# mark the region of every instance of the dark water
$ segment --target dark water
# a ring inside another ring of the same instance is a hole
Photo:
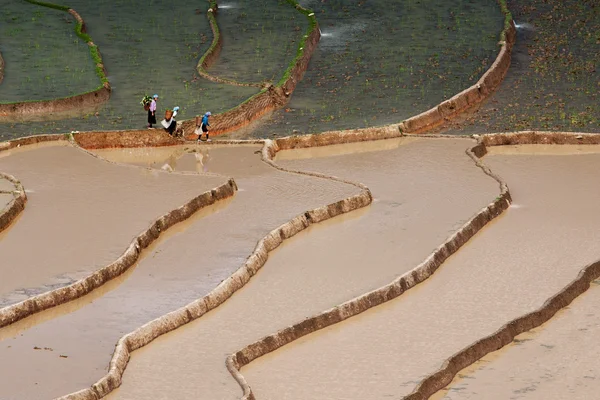
[[[296,130],[303,134],[329,130],[366,127],[393,123],[426,110],[473,84],[492,63],[499,49],[497,43],[502,28],[503,18],[498,3],[492,0],[445,2],[437,0],[403,1],[376,0],[368,1],[303,1],[302,4],[315,10],[323,35],[304,78],[295,91],[287,110],[279,111],[253,135],[262,136],[274,134],[288,135]]]
[[[36,6],[24,1],[12,1],[4,0],[0,8],[0,50],[5,60],[5,78],[0,87],[0,103],[34,100],[42,100],[68,96],[93,90],[101,85],[100,79],[96,76],[94,64],[90,56],[88,47],[84,41],[78,38],[74,31],[75,21],[73,17],[65,12],[49,8]]]
[[[335,0],[331,1],[304,1],[303,6],[314,9],[324,35],[313,58],[305,78],[298,87],[287,110],[278,112],[250,135],[288,134],[295,129],[303,133],[378,125],[395,122],[426,109],[472,84],[492,62],[498,50],[497,41],[502,25],[502,15],[496,0],[459,0],[451,4],[440,0],[397,1],[383,0],[364,1]],[[113,90],[110,102],[97,110],[87,111],[65,120],[37,122],[0,122],[0,139],[50,132],[141,128],[145,126],[145,114],[139,102],[144,94],[160,94],[159,116],[166,107],[181,106],[180,119],[186,119],[209,110],[214,113],[222,112],[240,103],[259,90],[212,83],[199,78],[195,70],[198,59],[211,43],[212,35],[205,13],[208,6],[205,2],[194,3],[153,0],[145,4],[132,0],[72,0],[67,4],[79,12],[87,22],[88,32],[101,50]],[[218,18],[224,41],[221,57],[209,71],[214,74],[251,82],[278,80],[295,53],[297,42],[306,29],[306,20],[286,2],[271,0],[252,1],[241,0],[222,3]],[[9,2],[1,10],[17,10],[21,3]],[[10,78],[9,74],[0,88],[0,97]],[[34,30],[32,24],[23,24],[23,28]],[[17,93],[27,99],[28,91]],[[7,64],[12,61],[5,53]]]
[[[447,133],[459,133],[496,132],[530,129],[572,131],[600,132],[600,3],[596,0],[574,0],[558,1],[528,0],[524,1],[509,1],[509,7],[519,27],[517,43],[513,50],[513,60],[507,76],[494,96],[471,118],[465,123],[450,128]]]

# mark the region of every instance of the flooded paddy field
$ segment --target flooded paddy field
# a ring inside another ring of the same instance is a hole
[[[600,221],[594,211],[600,192],[595,182],[595,170],[600,162],[600,154],[566,155],[505,155],[494,151],[484,159],[486,163],[509,183],[514,203],[504,215],[484,229],[447,261],[433,277],[397,299],[341,323],[305,337],[249,364],[242,372],[258,398],[382,398],[408,395],[425,376],[436,371],[446,359],[464,347],[493,332],[512,319],[538,308],[547,299],[573,280],[584,266],[597,259],[599,253],[597,225]]]
[[[0,12],[0,51],[5,61],[4,79],[0,85],[0,103],[34,100],[45,100],[69,96],[93,90],[102,85],[95,71],[95,67],[86,43],[75,34],[75,20],[64,11],[34,5],[24,1],[3,2]]]
[[[463,152],[473,142],[469,140],[421,140],[393,139],[364,144],[358,153],[354,145],[331,146],[320,150],[318,158],[291,161],[287,158],[310,157],[311,150],[286,151],[279,153],[277,161],[281,166],[331,174],[367,184],[376,199],[369,207],[309,228],[274,252],[260,272],[243,288],[222,305],[199,319],[157,340],[134,354],[125,373],[123,385],[109,397],[115,399],[174,398],[205,398],[236,399],[240,397],[240,388],[225,367],[225,356],[263,336],[381,285],[415,266],[453,231],[499,193],[498,184],[481,171]]]
[[[112,164],[94,157],[74,147],[62,145],[41,145],[33,148],[14,149],[0,153],[0,170],[16,177],[24,186],[28,199],[24,211],[11,226],[0,234],[1,279],[0,284],[0,308],[55,288],[67,285],[114,261],[126,250],[134,236],[147,229],[154,220],[206,191],[225,183],[227,177],[171,174]]]
[[[294,129],[302,133],[388,124],[423,111],[469,86],[479,78],[495,58],[499,49],[497,43],[504,19],[496,0],[445,2],[433,0],[418,3],[378,1],[371,3],[343,1],[324,2],[301,2],[303,6],[313,8],[323,34],[305,77],[295,92],[287,109],[278,112],[248,135],[259,137],[290,134]],[[0,120],[0,139],[6,139],[38,133],[144,128],[146,116],[139,102],[144,94],[160,94],[159,110],[181,106],[180,119],[189,119],[206,111],[217,113],[230,109],[257,92],[258,88],[213,83],[197,76],[197,61],[210,45],[213,36],[206,16],[207,5],[159,1],[143,8],[133,0],[97,1],[72,0],[68,5],[78,11],[85,20],[88,32],[100,50],[113,91],[109,102],[92,110],[80,110],[78,115],[45,117],[44,121]],[[306,30],[307,19],[286,2],[262,0],[257,2],[233,1],[220,4],[217,18],[223,39],[221,54],[209,71],[213,75],[249,82],[278,81],[296,53],[299,40]],[[3,85],[13,85],[14,76],[8,68],[25,70],[20,59],[14,60],[1,41],[0,50],[4,55],[7,71],[5,82],[0,85],[0,96],[3,102],[28,97],[25,90],[7,96]],[[78,62],[90,64],[91,90],[98,85],[89,56],[85,58],[85,43],[80,43],[82,60],[64,60],[59,72],[75,69]],[[19,2],[11,2],[2,8],[4,13],[25,13]],[[53,75],[57,68],[46,69],[44,73],[27,70],[33,80]],[[34,24],[29,22],[20,25],[27,35],[39,36]],[[74,24],[65,22],[70,16],[64,13],[59,18],[69,35]],[[28,4],[33,13],[60,12]],[[45,91],[39,98],[52,98],[51,94]],[[49,45],[47,52],[62,54]]]
[[[378,0],[367,2],[329,1],[306,1],[305,6],[314,9],[320,25],[322,36],[306,73],[293,95],[286,109],[277,111],[266,123],[251,135],[257,137],[265,137],[274,134],[285,136],[296,130],[300,134],[383,125],[397,122],[426,110],[470,86],[479,79],[495,59],[499,50],[498,41],[503,25],[503,16],[496,0],[447,2],[429,0],[417,2],[393,2]]]
[[[244,263],[258,241],[274,228],[307,210],[345,198],[358,191],[357,187],[323,179],[280,172],[262,162],[256,153],[258,146],[243,146],[232,148],[213,148],[209,154],[200,152],[184,154],[179,160],[175,169],[196,171],[196,163],[200,153],[209,171],[224,176],[235,176],[239,189],[232,199],[208,208],[184,225],[183,229],[154,246],[126,277],[99,294],[95,292],[76,301],[34,316],[34,322],[22,321],[21,327],[0,329],[0,363],[2,395],[11,398],[52,398],[88,387],[104,375],[116,343],[120,337],[149,321],[205,295]],[[127,157],[121,153],[129,150],[115,150],[115,158],[125,161]],[[128,167],[134,171],[147,173],[147,169]],[[123,247],[129,244],[130,239],[122,240]],[[128,160],[137,163],[139,159],[134,156]],[[162,153],[156,158],[162,161]],[[53,350],[39,351],[35,348]]]
[[[0,170],[21,180],[28,198],[25,208],[0,235],[0,310],[80,280],[117,259],[137,236],[163,214],[234,178],[239,190],[169,229],[147,248],[128,271],[82,297],[0,328],[0,399],[54,398],[89,387],[106,374],[116,343],[126,334],[213,291],[245,263],[265,235],[298,215],[313,223],[306,211],[352,197],[369,187],[371,204],[308,228],[281,245],[252,279],[215,310],[132,353],[121,387],[106,397],[113,399],[238,399],[242,390],[225,366],[226,357],[251,343],[390,282],[416,267],[481,209],[499,198],[500,185],[465,153],[476,141],[450,135],[528,129],[600,132],[597,71],[600,52],[600,9],[594,0],[553,2],[508,0],[518,30],[511,68],[497,92],[485,104],[443,130],[449,138],[402,138],[279,151],[272,166],[261,159],[262,144],[186,143],[177,146],[96,150],[93,154],[68,143],[9,148],[15,143],[0,143]],[[600,164],[600,146],[521,145],[490,147],[483,161],[509,184],[513,205],[445,261],[433,276],[396,299],[338,324],[306,336],[244,366],[241,371],[258,399],[381,399],[406,396],[449,357],[516,318],[539,307],[600,255],[597,171]],[[299,4],[314,11],[322,34],[305,74],[287,104],[226,138],[262,138],[391,124],[421,112],[474,84],[495,60],[504,18],[497,0],[401,1],[302,0]],[[197,75],[197,62],[214,40],[207,16],[208,3],[120,0],[73,0],[66,4],[81,13],[88,33],[101,52],[112,88],[110,101],[92,108],[19,119],[0,119],[0,141],[34,134],[95,130],[143,129],[147,123],[140,97],[159,93],[159,120],[165,108],[182,107],[178,119],[189,119],[208,110],[215,114],[231,109],[262,89],[215,83]],[[597,280],[590,290],[546,324],[518,337],[514,342],[464,370],[434,399],[521,398],[557,397],[573,399],[593,398],[597,390]],[[67,12],[17,1],[4,3],[0,12],[0,47],[5,75],[0,85],[0,103],[51,99],[89,92],[102,84],[86,43],[75,34],[75,21]],[[218,56],[207,69],[212,76],[257,84],[279,81],[296,54],[309,22],[289,1],[220,1],[217,19],[223,44]],[[14,184],[0,177],[0,210],[13,199]]]
[[[444,133],[468,133],[497,132],[534,129],[544,130],[600,132],[600,35],[600,8],[595,0],[571,0],[551,2],[541,0],[509,1],[508,6],[517,25],[517,39],[513,52],[512,63],[505,79],[496,92],[472,117],[457,126],[453,126]]]
[[[551,398],[581,400],[594,398],[598,392],[598,360],[600,349],[597,344],[597,338],[600,333],[600,319],[598,315],[597,305],[600,300],[600,282],[596,281],[588,291],[564,310],[558,313],[551,321],[532,331],[517,337],[513,343],[506,348],[485,357],[461,373],[446,389],[433,396],[432,399],[505,399],[509,398],[524,399]]]
[[[170,230],[147,250],[132,269],[88,295],[0,329],[0,387],[7,398],[52,398],[86,388],[104,375],[118,339],[146,323],[207,294],[242,265],[258,240],[274,228],[307,210],[359,193],[355,185],[278,170],[260,160],[261,145],[190,144],[170,147],[96,150],[98,158],[70,146],[44,145],[1,153],[0,169],[21,178],[30,198],[24,213],[0,237],[3,257],[14,257],[7,275],[5,305],[70,282],[117,258],[135,234],[149,225],[127,204],[109,197],[113,191],[128,199],[127,190],[141,195],[130,199],[149,205],[143,212],[161,207],[174,208],[161,191],[173,197],[197,194],[234,176],[240,190],[232,198],[208,207]],[[491,146],[483,161],[509,183],[514,202],[508,210],[460,249],[429,279],[398,298],[341,323],[306,336],[249,364],[241,370],[258,398],[385,398],[391,394],[405,396],[456,351],[491,333],[510,320],[536,308],[574,278],[582,267],[595,260],[598,254],[595,207],[600,197],[600,189],[593,184],[600,157],[600,146]],[[406,138],[282,151],[274,161],[284,168],[333,175],[369,186],[374,199],[370,206],[308,228],[273,252],[262,269],[242,288],[218,308],[133,353],[121,385],[108,399],[182,398],[240,398],[240,388],[225,366],[225,358],[249,343],[383,285],[415,267],[470,218],[499,195],[500,186],[464,153],[475,142],[469,138]],[[557,386],[564,381],[565,353],[510,357],[512,346],[529,346],[529,340],[520,338],[505,350],[496,353],[470,372],[465,370],[440,398],[477,398],[489,380],[497,381],[497,368],[481,368],[501,362],[518,377],[502,388],[519,392],[526,383],[552,375]],[[56,193],[72,185],[80,195],[71,197],[67,224]],[[573,356],[583,351],[578,344],[566,344],[563,333],[546,341]],[[551,348],[533,342],[561,318],[530,333],[532,354]],[[102,224],[102,229],[87,229],[76,221],[94,222],[95,211],[105,219],[115,217],[119,222]],[[27,272],[21,265],[23,245],[43,241],[41,251],[27,256]],[[572,376],[586,383],[591,373],[583,362]],[[528,360],[552,357],[553,373]],[[40,268],[36,256],[59,264],[61,268]],[[43,186],[49,174],[63,182],[50,187]],[[593,322],[576,331],[569,323],[571,333],[585,335]],[[584,306],[576,318],[593,318]],[[79,208],[91,214],[87,221],[77,215]],[[589,393],[586,385],[573,390],[569,393]],[[55,241],[48,229],[62,229]],[[48,165],[43,174],[29,166]],[[58,251],[61,240],[73,251]],[[568,316],[579,302],[560,314]]]

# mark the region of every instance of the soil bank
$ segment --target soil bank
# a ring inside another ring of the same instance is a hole
[[[0,308],[52,289],[69,284],[114,261],[126,250],[134,237],[149,226],[155,219],[206,191],[225,182],[227,177],[172,174],[127,166],[119,166],[94,157],[76,148],[65,145],[47,144],[0,152],[0,170],[14,176],[23,183],[28,199],[24,212],[12,226],[0,235],[0,272]]]
[[[92,301],[88,295],[80,300],[84,305],[77,309],[51,310],[38,316],[39,325],[27,326],[20,333],[13,330],[0,344],[0,384],[2,395],[11,398],[51,398],[82,389],[92,384],[104,375],[116,343],[120,337],[149,321],[205,295],[244,263],[258,241],[271,230],[306,210],[342,199],[359,191],[356,187],[327,180],[281,172],[260,161],[260,155],[254,153],[260,146],[231,147],[223,149],[197,146],[198,153],[182,155],[175,169],[196,170],[199,156],[210,171],[235,177],[239,190],[225,208],[214,209],[196,220],[183,231],[165,240],[143,259],[121,284]],[[137,201],[151,201],[148,196]],[[137,172],[142,169],[129,167]]]
[[[566,156],[526,155],[492,155],[483,160],[509,183],[514,203],[505,214],[483,230],[445,263],[433,277],[399,298],[344,322],[303,338],[250,364],[242,372],[258,398],[298,399],[302,398],[321,399],[339,398],[352,399],[400,397],[409,394],[425,376],[437,370],[448,357],[482,337],[495,331],[508,321],[534,309],[576,277],[581,268],[598,257],[600,235],[597,230],[600,217],[595,211],[600,195],[595,172],[600,164],[600,154]]]
[[[148,346],[134,353],[124,376],[123,385],[109,397],[116,399],[182,399],[203,398],[238,399],[242,392],[225,367],[225,356],[263,336],[381,285],[417,265],[457,227],[494,198],[500,192],[496,182],[481,172],[463,152],[473,142],[468,140],[407,140],[403,138],[360,145],[372,150],[348,154],[346,145],[332,146],[325,150],[301,150],[279,153],[280,165],[287,167],[325,173],[364,183],[371,189],[375,199],[371,206],[358,212],[360,216],[352,218],[352,214],[316,225],[301,233],[274,252],[263,268],[247,285],[219,307],[196,321],[158,339]],[[281,161],[294,153],[300,158],[313,151],[330,153],[318,158]]]

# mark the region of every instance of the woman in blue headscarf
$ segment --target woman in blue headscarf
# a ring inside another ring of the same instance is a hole
[[[211,116],[211,112],[206,112],[202,118],[201,123],[199,129],[196,129],[196,133],[198,134],[198,141],[201,141],[202,134],[206,133],[206,141],[211,141],[209,138],[208,127],[210,126],[209,121],[209,117]]]

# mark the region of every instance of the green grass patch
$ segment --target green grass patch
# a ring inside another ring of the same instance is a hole
[[[91,92],[95,91],[99,89],[106,83],[108,83],[108,80],[99,64],[103,64],[100,54],[96,45],[88,45],[90,54],[95,64],[95,68],[96,74],[100,79],[103,85],[95,89]],[[35,0],[24,0],[30,3],[46,7],[63,11],[68,13],[71,8],[68,6],[60,5],[52,3],[39,1]],[[92,38],[88,34],[83,32],[83,23],[77,22],[75,29],[76,35],[86,43],[93,43]],[[88,92],[84,93],[81,94],[90,93]],[[214,2],[216,0],[211,0]]]

